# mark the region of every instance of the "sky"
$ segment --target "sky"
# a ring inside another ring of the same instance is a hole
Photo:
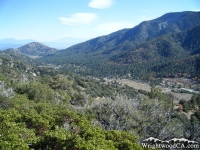
[[[0,0],[0,39],[8,38],[23,39],[33,39],[42,42],[47,42],[55,41],[62,38],[74,39],[79,38],[88,40],[99,36],[106,35],[124,28],[131,28],[146,20],[151,20],[170,12],[193,11],[200,11],[200,0]]]

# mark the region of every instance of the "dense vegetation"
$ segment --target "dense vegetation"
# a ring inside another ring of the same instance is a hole
[[[6,51],[0,52],[0,149],[12,150],[21,149],[42,149],[97,150],[106,149],[115,150],[124,150],[143,149],[140,144],[145,139],[151,137],[167,140],[174,138],[185,138],[189,140],[200,142],[200,95],[194,94],[190,101],[181,100],[177,110],[174,110],[173,99],[169,94],[164,94],[155,84],[161,82],[163,77],[179,77],[183,76],[192,77],[194,81],[199,79],[199,66],[200,61],[199,54],[199,36],[200,26],[194,27],[199,24],[199,13],[183,12],[181,13],[171,13],[149,22],[144,22],[135,28],[131,29],[127,29],[80,44],[70,48],[69,50],[59,51],[54,55],[47,56],[39,60],[33,60],[21,54],[16,50],[11,49]],[[123,84],[118,83],[116,78],[125,78],[151,81],[151,91],[138,90]],[[168,18],[169,25],[165,29],[162,23]],[[188,117],[188,112],[192,112],[192,115]],[[137,39],[134,43],[131,39]],[[184,30],[190,27],[194,28]],[[156,32],[159,27],[159,32]]]
[[[39,148],[46,149],[92,149],[90,150],[99,149],[142,149],[141,146],[137,145],[137,139],[132,135],[126,132],[116,131],[106,131],[100,128],[101,127],[94,126],[88,121],[86,117],[77,114],[72,111],[70,111],[67,105],[51,105],[47,103],[39,102],[37,103],[28,99],[25,95],[15,95],[13,98],[5,100],[4,98],[1,98],[1,116],[0,145],[0,149],[41,149]]]
[[[121,85],[115,81],[111,82],[106,82],[102,79],[98,80],[91,77],[85,77],[74,74],[58,74],[63,72],[57,69],[47,67],[37,68],[27,62],[19,64],[25,67],[16,67],[17,58],[14,62],[12,69],[10,70],[8,65],[11,60],[1,58],[5,69],[0,75],[0,125],[0,149],[81,149],[122,149],[144,149],[137,143],[150,136],[164,140],[174,138],[179,138],[184,137],[190,140],[199,141],[199,132],[200,125],[198,119],[198,111],[192,116],[192,120],[188,119],[185,115],[172,109],[172,100],[169,96],[164,94],[156,87],[152,87],[151,92],[138,91],[125,85]],[[15,69],[17,74],[14,78],[8,76],[8,72]],[[25,70],[31,67],[33,71],[38,72],[36,76],[30,71]],[[194,103],[198,106],[197,97]],[[30,78],[21,79],[22,76]]]
[[[64,71],[70,69],[71,71],[83,75],[87,75],[99,77],[120,77],[127,78],[128,76],[132,79],[137,79],[147,81],[157,78],[168,77],[173,77],[177,76],[188,77],[198,80],[200,76],[198,63],[200,46],[199,48],[200,22],[200,17],[199,12],[182,12],[180,13],[170,13],[153,20],[144,22],[131,29],[126,29],[118,31],[109,35],[96,38],[76,45],[48,56],[39,59],[40,62],[52,63],[56,65],[61,65]]]
[[[81,106],[86,104],[86,99],[77,84],[81,84],[81,78],[74,82],[69,76],[57,75],[54,77],[47,76],[35,78],[21,84],[18,80],[12,81],[10,77],[6,77],[2,74],[0,74],[0,115],[0,149],[74,149],[128,149],[142,149],[142,147],[137,144],[137,138],[133,135],[127,132],[114,130],[107,131],[102,129],[100,125],[94,126],[92,123],[92,116],[76,111],[73,106]],[[91,87],[95,86],[97,81],[90,83]],[[113,91],[112,87],[109,88]],[[88,98],[87,101],[91,101]],[[109,96],[113,94],[109,94]]]

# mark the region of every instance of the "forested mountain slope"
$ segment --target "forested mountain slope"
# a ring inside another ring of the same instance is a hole
[[[177,13],[169,13],[150,21],[146,21],[131,29],[126,29],[118,31],[109,35],[96,38],[83,43],[78,44],[64,50],[59,51],[55,54],[43,57],[38,61],[63,65],[63,69],[66,70],[68,64],[74,64],[80,66],[84,66],[84,69],[77,69],[80,74],[103,77],[101,76],[126,76],[127,74],[136,79],[149,80],[149,77],[153,76],[153,79],[161,75],[166,74],[166,76],[173,76],[179,73],[183,74],[185,73],[190,76],[200,77],[198,69],[197,61],[199,52],[199,38],[200,12],[179,12]],[[176,67],[178,62],[184,65],[180,68]],[[174,69],[170,69],[167,65]],[[192,63],[187,64],[187,61]],[[161,67],[165,67],[162,70]]]
[[[149,41],[139,45],[132,49],[128,51],[127,51],[120,55],[116,55],[111,58],[111,60],[120,63],[124,64],[125,63],[130,63],[143,62],[156,60],[163,59],[177,59],[181,58],[195,55],[200,53],[200,26],[195,27],[182,32],[164,35],[157,38],[155,38]]]
[[[105,36],[98,37],[94,39],[78,44],[69,48],[68,48],[62,52],[58,52],[62,54],[63,54],[68,51],[72,52],[87,53],[99,51],[100,52],[116,50],[127,50],[130,46],[130,48],[136,45],[149,40],[156,37],[166,34],[178,32],[185,30],[185,29],[194,27],[198,25],[200,25],[200,12],[178,12],[174,13],[169,13],[162,16],[156,19],[148,21],[145,21],[134,27],[130,29],[124,29],[110,34]]]
[[[199,40],[200,25],[193,27],[189,22],[185,21],[186,24],[175,31],[173,27],[168,34],[164,34],[165,29],[162,28],[163,34],[159,33],[154,34],[154,29],[149,29],[148,35],[141,39],[137,36],[141,43],[137,41],[121,49],[107,49],[108,47],[104,49],[99,49],[98,44],[94,45],[89,44],[81,50],[65,50],[34,60],[24,55],[17,49],[11,49],[0,52],[0,149],[56,149],[83,150],[87,149],[92,150],[96,149],[125,150],[131,150],[135,149],[142,150],[141,142],[145,139],[151,137],[158,138],[162,140],[169,140],[173,138],[185,138],[193,141],[200,142],[200,103],[200,95],[194,94],[188,102],[183,100],[179,102],[179,106],[177,110],[174,109],[174,97],[168,93],[162,93],[161,89],[154,86],[148,91],[138,90],[123,84],[117,82],[116,78],[121,77],[150,81],[158,79],[160,81],[165,77],[186,76],[198,80],[200,73]],[[185,12],[183,13],[177,13],[167,14],[159,23],[168,18],[170,23],[185,17],[192,14],[200,14],[198,13]],[[122,36],[119,38],[122,42],[123,36],[130,29],[125,29],[111,34],[114,41],[113,45],[116,45],[115,37]],[[35,48],[40,51],[36,43],[32,45],[27,45],[21,48],[29,53],[29,49]],[[41,50],[41,54],[33,51],[33,54],[37,56],[42,54],[47,52],[44,45],[44,50]],[[179,31],[189,26],[192,28]],[[109,76],[110,81],[103,78]],[[92,46],[97,47],[91,52]],[[152,36],[149,39],[150,31]],[[45,61],[50,64],[44,64]],[[190,118],[187,115],[191,113]],[[84,50],[88,48],[88,52]],[[155,34],[162,34],[158,36]]]
[[[200,77],[199,59],[200,47],[199,38],[200,40],[200,25],[191,29],[182,32],[164,35],[137,46],[134,49],[127,51],[120,55],[116,55],[110,58],[110,60],[116,63],[125,64],[142,64],[142,68],[146,70],[146,74],[151,72],[155,72],[159,77],[174,76],[182,76],[182,75],[194,78],[196,77]]]
[[[36,62],[28,57],[20,53],[13,49],[8,49],[8,50],[0,52],[0,73],[1,73],[10,78],[12,78],[13,82],[15,80],[21,79],[24,80],[26,78],[30,78],[28,77],[33,76],[32,73],[36,73],[35,72],[31,64],[36,64]],[[21,78],[23,73],[24,73],[24,75],[23,79]],[[25,74],[27,75],[25,78]]]
[[[142,150],[141,142],[148,137],[158,138],[162,140],[171,139],[175,137],[185,138],[199,142],[200,130],[200,123],[199,110],[196,110],[189,120],[183,111],[176,111],[172,109],[172,97],[166,94],[161,93],[161,90],[153,86],[149,92],[134,89],[128,86],[120,84],[115,81],[107,83],[101,80],[98,80],[90,76],[88,77],[81,76],[80,74],[69,74],[53,66],[36,66],[26,61],[18,59],[4,53],[6,57],[1,57],[0,70],[0,135],[0,149],[19,149],[23,148],[24,150],[33,149],[67,149],[72,150],[74,149],[83,150],[87,149],[92,150],[96,149],[121,150],[131,150],[135,149]],[[194,95],[191,101],[191,106],[185,102],[182,102],[184,111],[193,110],[199,103],[199,95]]]

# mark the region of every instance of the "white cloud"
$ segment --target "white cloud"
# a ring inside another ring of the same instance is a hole
[[[143,10],[144,13],[145,11],[145,13],[150,11],[148,10]]]
[[[102,9],[110,7],[113,3],[113,1],[111,0],[91,0],[88,5],[88,6],[93,8]]]
[[[107,23],[99,24],[96,29],[97,30],[101,32],[108,33],[106,34],[117,31],[121,29],[127,28],[131,28],[135,26],[134,25],[133,23],[125,22],[111,22]]]
[[[65,17],[59,17],[59,19],[63,24],[71,26],[74,26],[82,24],[88,25],[92,23],[97,17],[96,14],[90,13],[76,13],[67,18]]]

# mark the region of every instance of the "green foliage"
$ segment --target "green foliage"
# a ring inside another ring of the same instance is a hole
[[[43,102],[38,103],[28,100],[26,96],[17,94],[12,99],[12,106],[5,110],[0,109],[0,148],[3,149],[13,150],[14,149],[23,149],[25,150],[30,148],[35,149],[78,149],[82,150],[89,149],[89,150],[100,149],[116,150],[118,149],[122,150],[143,149],[137,143],[136,139],[133,135],[126,132],[114,131],[106,131],[99,127],[94,126],[83,116],[75,113],[65,109],[68,108],[64,105],[58,105],[54,106]]]
[[[9,98],[4,96],[0,95],[0,109],[6,109],[10,107],[11,106],[11,102]]]
[[[163,102],[163,105],[164,103],[167,107],[171,107],[170,106],[172,100],[167,96],[163,93],[162,93],[161,89],[157,88],[154,86],[153,87],[152,85],[151,90],[147,95],[148,95],[150,99],[158,99],[158,100]]]
[[[127,99],[121,96],[120,99],[115,99],[114,101],[100,102],[95,104],[88,112],[89,113],[95,114],[95,117],[104,129],[111,130],[124,130],[133,133],[138,136],[141,141],[147,137],[155,137],[160,139],[167,138],[173,138],[173,136],[180,136],[181,132],[174,132],[179,129],[178,121],[170,120],[173,113],[171,106],[167,99],[165,99],[165,96],[161,95],[163,97],[155,97],[154,99],[150,99],[146,97],[141,96],[141,97],[137,96],[136,98],[132,99]]]
[[[200,95],[198,94],[194,94],[191,99],[190,102],[190,106],[193,108],[197,107],[195,106],[200,106]]]
[[[120,77],[137,79],[145,81],[149,81],[156,78],[181,76],[185,77],[189,75],[191,78],[198,79],[200,78],[199,57],[199,45],[198,41],[200,33],[199,21],[193,19],[198,17],[197,13],[191,15],[188,11],[184,17],[179,18],[177,22],[172,25],[169,25],[161,31],[157,28],[159,23],[157,22],[160,18],[156,21],[149,21],[149,23],[145,22],[135,28],[128,30],[122,30],[112,34],[87,41],[69,48],[65,50],[59,51],[59,54],[53,55],[41,58],[38,61],[62,65],[62,71],[69,71],[83,75],[86,75],[100,77]],[[148,35],[147,37],[144,36],[144,32]],[[148,29],[144,30],[144,25]],[[188,24],[182,23],[184,22],[189,22]],[[193,20],[192,23],[188,20]],[[175,30],[174,26],[178,27]],[[189,18],[185,16],[192,16]],[[188,18],[186,20],[182,18]],[[179,20],[184,20],[183,22]]]
[[[26,94],[29,99],[34,101],[37,102],[46,102],[54,104],[57,104],[61,102],[67,102],[69,100],[69,96],[65,93],[60,90],[56,91],[55,91],[49,87],[50,86],[46,84],[42,84],[39,82],[32,81],[32,82],[19,85],[16,86],[15,91],[16,92],[20,94]]]
[[[138,143],[137,138],[141,141],[147,137],[152,137],[159,138],[164,140],[173,138],[184,137],[191,140],[195,140],[199,141],[200,133],[200,115],[198,110],[188,119],[186,115],[173,111],[171,107],[171,99],[154,86],[152,87],[150,92],[134,89],[125,85],[121,85],[114,80],[106,83],[105,77],[109,79],[127,78],[148,81],[152,85],[155,85],[162,81],[162,77],[189,76],[196,80],[200,77],[200,69],[199,44],[198,42],[200,30],[200,26],[183,31],[186,28],[191,27],[199,21],[198,16],[188,13],[178,20],[173,26],[170,25],[158,33],[157,25],[160,20],[145,22],[135,28],[122,30],[107,36],[100,37],[75,46],[63,51],[59,51],[59,54],[49,56],[41,58],[40,61],[47,62],[51,64],[39,63],[35,66],[36,62],[12,50],[4,52],[0,52],[0,149],[40,149],[99,150],[103,149],[114,150],[124,150],[143,149]],[[190,102],[180,101],[183,106],[185,112],[192,108],[197,108],[200,104],[200,99],[199,95],[194,95]],[[186,23],[182,23],[183,18],[187,18]],[[164,17],[170,18],[170,13]],[[93,78],[94,77],[100,77],[100,80]],[[191,20],[197,20],[194,24]],[[70,71],[73,75],[68,75]],[[143,27],[147,28],[144,32]],[[177,33],[171,32],[184,31]],[[141,29],[142,33],[138,33]]]
[[[195,115],[198,120],[200,121],[200,111],[196,111],[194,115]]]
[[[183,110],[184,112],[188,112],[189,108],[189,104],[184,100],[180,100],[179,103],[180,104],[183,106]]]
[[[82,95],[78,93],[74,93],[71,97],[71,100],[70,101],[72,105],[84,106],[85,102],[85,100],[83,96],[84,95]]]
[[[26,128],[26,124],[23,122],[19,122],[21,116],[18,112],[18,111],[11,109],[7,109],[9,110],[0,110],[0,149],[11,149],[9,150],[18,149],[26,149],[30,148],[28,146],[29,143],[36,143],[38,139],[35,135],[34,131],[35,130]]]
[[[0,73],[0,81],[2,81],[6,83],[7,84],[11,83],[10,82],[10,79],[4,75]]]
[[[130,98],[134,98],[137,94],[138,93],[135,89],[125,85],[121,85],[115,81],[109,82],[110,83],[101,82],[101,80],[97,80],[93,78],[84,78],[76,77],[75,80],[77,85],[83,88],[86,93],[86,94],[90,95],[90,96],[95,98],[99,97],[101,98],[105,97],[106,98],[110,98],[114,100],[117,96],[126,96]]]
[[[54,92],[48,85],[42,84],[38,82],[31,82],[29,83],[25,83],[27,84],[18,85],[15,90],[15,91],[20,94],[26,94],[30,100],[34,100],[36,102],[50,102],[54,101]]]
[[[115,130],[111,131],[108,131],[106,135],[106,139],[110,140],[114,140],[115,142],[115,146],[120,150],[131,150],[133,149],[138,150],[142,150],[142,149],[139,145],[133,144],[137,141],[131,134],[124,132],[114,131]],[[127,139],[125,140],[122,139]],[[122,143],[121,140],[123,141]]]
[[[60,74],[56,75],[53,79],[53,80],[50,84],[50,86],[53,88],[51,89],[56,89],[65,90],[69,89],[72,84],[69,80],[70,79],[68,79],[63,75]]]

